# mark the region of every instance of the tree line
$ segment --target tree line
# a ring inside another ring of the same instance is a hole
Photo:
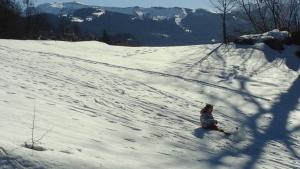
[[[0,38],[11,39],[31,39],[54,40],[77,41],[81,41],[94,40],[104,42],[110,44],[117,45],[131,45],[138,46],[137,40],[132,43],[129,41],[136,38],[129,34],[121,34],[111,35],[104,29],[102,35],[97,35],[84,32],[81,32],[80,25],[76,22],[72,22],[72,15],[67,15],[62,13],[58,16],[47,14],[43,14],[36,10],[34,0],[0,0]]]
[[[80,38],[80,34],[78,26],[76,23],[72,23],[68,18],[68,16],[61,16],[57,18],[59,24],[57,25],[52,24],[49,20],[49,16],[46,14],[41,14],[35,9],[33,0],[25,0],[21,1],[11,0],[0,0],[0,38],[15,39],[46,39],[69,40],[76,40]]]
[[[104,29],[101,37],[91,34],[83,33],[80,31],[80,27],[78,23],[72,21],[72,16],[61,14],[59,17],[46,14],[41,14],[35,9],[33,0],[0,0],[0,38],[31,39],[41,39],[64,40],[72,41],[87,40],[97,40],[112,44],[117,43],[124,44],[124,40],[120,37],[131,39],[135,38],[131,36],[122,34],[117,37],[109,36],[107,32]],[[223,40],[225,44],[230,40],[231,36],[228,27],[228,15],[238,11],[242,11],[244,15],[249,22],[252,28],[252,31],[247,33],[260,33],[269,31],[274,29],[285,30],[296,34],[300,32],[300,0],[210,0],[215,8],[217,13],[221,16]],[[53,16],[52,20],[57,20],[55,25],[50,21]],[[119,39],[114,41],[112,38]]]
[[[226,43],[229,41],[229,34],[227,30],[228,25],[227,24],[227,18],[228,14],[238,11],[242,10],[250,24],[251,24],[252,28],[255,33],[261,33],[269,31],[276,29],[283,30],[287,31],[293,34],[298,34],[300,31],[300,0],[210,0],[212,5],[213,5],[222,18],[223,41]]]

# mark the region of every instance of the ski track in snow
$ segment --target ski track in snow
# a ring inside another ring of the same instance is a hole
[[[171,137],[173,138],[180,137],[180,131],[185,129],[191,122],[197,124],[197,119],[190,117],[183,118],[173,115],[180,113],[180,107],[189,109],[193,108],[196,109],[195,105],[190,105],[190,103],[164,92],[160,91],[137,82],[129,81],[121,78],[109,72],[93,70],[92,71],[81,65],[72,59],[65,57],[54,59],[52,54],[41,53],[31,56],[30,52],[25,52],[17,53],[13,50],[1,56],[1,72],[5,72],[8,77],[1,76],[1,85],[2,91],[6,91],[7,96],[11,95],[20,97],[31,100],[44,100],[48,104],[52,106],[59,105],[65,105],[71,111],[85,114],[91,117],[100,117],[111,123],[127,128],[133,132],[141,132],[139,125],[149,125],[149,127],[153,127],[155,132],[149,133],[151,137],[158,139],[162,137]],[[176,147],[187,147],[181,142],[175,143]],[[152,98],[158,99],[164,103],[153,102]],[[137,142],[133,139],[123,138],[130,142]],[[86,80],[80,80],[82,76]],[[5,101],[8,105],[11,101]],[[58,71],[64,69],[63,73]],[[136,115],[138,111],[141,116]],[[156,134],[162,132],[166,134]],[[184,124],[178,126],[178,123]],[[164,125],[160,124],[162,121]]]
[[[31,110],[35,103],[41,114],[40,121],[44,121],[41,128],[46,129],[51,125],[55,127],[49,137],[53,137],[53,141],[45,142],[48,154],[44,156],[36,154],[48,167],[53,164],[53,168],[71,168],[82,162],[79,168],[117,168],[124,165],[128,168],[199,168],[199,164],[203,167],[212,167],[207,163],[203,162],[206,158],[230,148],[234,145],[238,147],[245,147],[252,138],[248,134],[246,140],[237,143],[218,134],[199,132],[206,136],[199,139],[192,134],[195,128],[199,127],[198,120],[199,107],[204,106],[204,101],[188,100],[186,96],[173,93],[138,79],[124,77],[123,71],[127,73],[138,73],[150,78],[164,78],[171,81],[175,79],[188,84],[202,86],[225,93],[241,95],[250,98],[269,104],[273,101],[272,98],[252,94],[246,91],[228,87],[223,84],[217,84],[190,77],[184,70],[194,67],[184,59],[176,62],[178,67],[163,71],[124,66],[101,61],[97,61],[66,55],[49,52],[20,49],[0,45],[0,71],[2,75],[0,79],[0,107],[14,107],[16,111],[24,110],[28,112],[24,117],[30,120]],[[13,155],[0,146],[0,165],[9,168],[35,168],[35,163],[28,161],[35,157],[30,157],[26,160]],[[276,158],[270,157],[268,155],[257,164],[263,164],[270,163],[273,167],[286,168],[296,168],[298,159],[282,154],[277,154]],[[81,153],[76,159],[90,155],[86,162],[82,159],[73,164],[61,165],[62,161],[57,159],[48,161],[44,158],[50,156],[51,152],[67,159]],[[228,120],[235,119],[234,115],[224,113],[225,107],[217,106],[216,110],[218,119],[222,119],[221,124],[230,123],[233,127],[239,123]],[[156,53],[158,49],[150,48],[146,50],[136,50],[123,57],[129,57],[137,55]],[[240,157],[232,157],[229,161],[240,159],[233,164],[223,168],[239,168],[248,157]],[[45,114],[46,110],[40,109],[47,108],[62,119],[70,118],[67,123],[62,124],[63,120],[55,122],[50,121],[56,118]],[[16,139],[17,144],[22,144],[29,137],[20,135]],[[281,151],[280,143],[275,142],[270,145],[272,149]],[[14,118],[23,118],[23,116],[15,113],[7,117],[8,121]],[[124,158],[122,163],[116,165],[111,158]],[[88,133],[77,133],[67,129],[77,128]],[[228,74],[228,79],[236,78],[238,73],[233,71],[232,74]],[[130,162],[141,158],[145,158],[144,162],[131,164]],[[89,127],[88,122],[98,126],[99,131],[94,131],[95,127]],[[195,51],[196,47],[191,47],[185,52]],[[300,144],[296,140],[295,149],[300,148]],[[200,64],[205,60],[211,61],[205,55]],[[193,60],[198,64],[199,57]],[[270,119],[264,118],[266,124]],[[17,127],[22,124],[14,122]],[[60,143],[61,138],[67,140]],[[5,136],[8,141],[11,136]],[[28,123],[23,119],[21,123]],[[278,163],[281,158],[284,162]],[[26,150],[20,152],[27,154]],[[177,71],[182,73],[172,74]],[[60,110],[62,114],[55,112]]]
[[[75,60],[85,62],[85,63],[98,64],[115,68],[117,68],[135,71],[162,76],[171,78],[175,78],[186,81],[204,85],[228,91],[237,93],[264,100],[265,101],[270,101],[270,100],[265,98],[253,95],[250,94],[245,92],[236,90],[210,83],[194,79],[187,78],[179,75],[175,75],[166,73],[158,72],[153,71],[127,67],[116,65],[111,64],[103,62],[99,62],[83,59],[80,58],[67,56],[55,54],[51,54],[39,52],[36,53],[43,55],[49,55],[64,58],[69,59],[74,61]],[[202,59],[201,60],[202,63],[206,58],[206,57]],[[24,50],[26,52],[32,53],[32,51],[28,51]]]

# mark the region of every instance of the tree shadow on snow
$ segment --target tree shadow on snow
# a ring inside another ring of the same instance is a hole
[[[272,62],[276,60],[277,59],[281,59],[289,69],[291,69],[295,71],[298,71],[300,68],[300,58],[296,56],[296,51],[297,51],[299,47],[294,45],[289,46],[285,46],[285,50],[279,51],[274,50],[269,47],[270,46],[265,45],[261,48],[255,46],[241,45],[236,45],[236,48],[244,49],[248,49],[251,48],[254,50],[258,50],[263,52],[267,61],[270,62]]]
[[[300,160],[300,156],[296,150],[299,146],[293,136],[294,133],[300,131],[300,126],[297,126],[292,129],[288,129],[289,117],[293,111],[297,110],[300,98],[300,75],[293,81],[286,92],[279,94],[270,108],[264,108],[263,103],[272,101],[265,98],[267,96],[258,96],[251,93],[253,92],[247,88],[253,82],[258,86],[272,86],[273,88],[280,87],[274,82],[266,82],[251,78],[283,63],[289,68],[293,70],[299,70],[300,58],[297,63],[291,61],[293,52],[289,51],[278,52],[270,49],[266,46],[261,47],[257,46],[245,46],[236,45],[235,50],[227,49],[226,51],[227,46],[219,46],[207,55],[192,64],[193,71],[199,70],[199,74],[192,78],[205,77],[207,79],[206,84],[198,80],[191,81],[200,84],[201,94],[205,95],[211,98],[213,104],[222,102],[226,107],[231,109],[236,115],[243,116],[238,122],[246,126],[248,132],[251,137],[251,142],[243,147],[232,145],[230,149],[225,149],[218,153],[213,155],[208,160],[199,160],[202,162],[207,162],[213,167],[227,166],[224,160],[231,157],[243,157],[247,156],[247,160],[238,168],[250,169],[255,168],[257,163],[261,160],[266,146],[273,146],[279,144],[284,147],[289,155],[289,160],[295,161]],[[210,62],[210,58],[217,62],[220,62],[223,68],[220,68],[224,82],[234,79],[238,84],[231,87],[216,86],[218,85],[208,83],[211,77],[200,70],[204,68],[201,62]],[[249,115],[244,115],[241,107],[219,96],[215,93],[210,92],[206,92],[206,88],[216,88],[226,90],[240,96],[249,103],[254,105],[256,113]],[[238,71],[246,74],[246,76],[227,72],[233,68],[228,67],[223,55],[225,51],[229,56],[231,53],[239,57],[243,60],[239,65]],[[251,63],[251,58],[256,56],[258,50],[264,52],[266,60],[258,63]],[[194,130],[193,135],[198,138],[204,138],[206,131],[200,128]],[[266,126],[260,126],[259,121],[267,115],[272,116]],[[191,69],[186,69],[185,76],[190,74]],[[281,164],[276,157],[272,162]],[[281,166],[288,166],[288,162],[283,162]],[[247,69],[250,64],[254,69]],[[270,152],[267,155],[276,156]],[[266,65],[266,61],[271,63]],[[243,72],[243,69],[248,71]]]
[[[274,57],[282,53],[274,51],[270,51],[267,49],[261,49],[254,47],[243,48],[241,45],[236,47],[241,49],[233,52],[238,52],[238,55],[245,61],[239,66],[246,69],[248,65],[248,61],[255,55],[255,50],[260,50],[264,52],[267,61],[272,63],[267,66],[263,63],[254,69],[246,76],[238,76],[234,77],[237,82],[239,87],[235,89],[237,94],[243,97],[243,99],[255,106],[257,112],[252,115],[243,117],[243,120],[240,120],[240,124],[245,124],[249,130],[249,135],[251,135],[253,139],[250,144],[240,148],[234,146],[230,149],[226,149],[219,153],[204,161],[208,162],[213,167],[226,166],[224,160],[229,157],[235,156],[236,157],[247,156],[249,160],[242,164],[241,168],[248,169],[253,169],[262,157],[265,147],[279,143],[284,146],[291,158],[288,159],[295,161],[300,160],[300,156],[296,150],[295,146],[299,148],[297,144],[297,140],[292,137],[293,134],[300,131],[300,126],[297,126],[290,130],[287,128],[290,114],[297,109],[300,97],[300,76],[297,77],[286,92],[279,95],[275,100],[276,100],[271,106],[271,108],[264,108],[262,102],[269,102],[270,100],[252,94],[247,87],[251,81],[263,86],[266,85],[276,87],[276,84],[257,81],[254,81],[251,77],[275,67],[284,62],[291,70],[297,70],[297,64],[299,66],[300,61],[294,65],[291,65],[288,60],[284,60],[282,56]],[[242,111],[240,105],[235,105],[221,97],[212,93],[205,92],[205,87],[215,87],[202,84],[203,94],[209,97],[216,102],[221,102],[238,114]],[[259,126],[259,120],[268,114],[268,115],[273,115],[265,129]],[[206,132],[200,128],[194,130],[193,135],[199,138],[204,138]],[[224,50],[219,47],[215,49],[210,55],[214,54],[214,59],[219,59],[223,58],[219,50]],[[226,71],[226,62],[223,60],[219,60],[222,64],[224,68],[224,81],[229,81],[230,77],[226,77],[228,69]],[[201,69],[201,62],[209,58],[204,56],[205,59],[195,63],[192,67]],[[206,81],[210,81],[209,76]],[[226,52],[232,52],[230,49]],[[201,72],[199,76],[203,76]],[[281,164],[286,166],[289,164]]]
[[[46,166],[40,166],[40,164],[35,163],[31,161],[27,160],[20,156],[15,156],[8,153],[4,148],[0,146],[0,168],[3,169],[1,168],[5,169],[3,168],[11,169],[9,168],[18,169],[30,168],[39,169],[44,169],[49,168]]]
[[[234,148],[231,150],[227,150],[209,159],[210,164],[213,165],[222,164],[222,160],[227,157],[245,155],[251,158],[245,163],[243,167],[245,169],[250,169],[255,168],[255,164],[257,163],[261,156],[265,147],[272,141],[282,143],[289,152],[292,157],[296,159],[300,160],[300,156],[297,153],[293,147],[294,143],[294,140],[291,136],[292,133],[299,130],[299,125],[290,131],[286,128],[287,126],[289,114],[296,109],[299,102],[300,96],[300,75],[294,82],[287,92],[282,94],[269,110],[264,109],[260,104],[253,99],[252,101],[256,104],[258,108],[258,112],[253,116],[248,118],[245,122],[249,126],[251,131],[253,135],[253,140],[251,144],[242,149],[238,149]],[[268,113],[272,113],[273,117],[268,127],[263,132],[259,132],[258,127],[257,121],[259,118]]]

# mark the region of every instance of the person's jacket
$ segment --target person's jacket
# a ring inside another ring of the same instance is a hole
[[[200,118],[201,126],[204,128],[210,127],[211,126],[215,124],[216,124],[217,121],[215,120],[214,119],[212,114],[211,113],[207,113],[203,112],[205,113],[201,113]]]

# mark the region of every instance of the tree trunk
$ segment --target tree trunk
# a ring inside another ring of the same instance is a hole
[[[223,43],[227,44],[228,42],[227,34],[226,25],[226,11],[223,12],[222,21],[223,35]]]

